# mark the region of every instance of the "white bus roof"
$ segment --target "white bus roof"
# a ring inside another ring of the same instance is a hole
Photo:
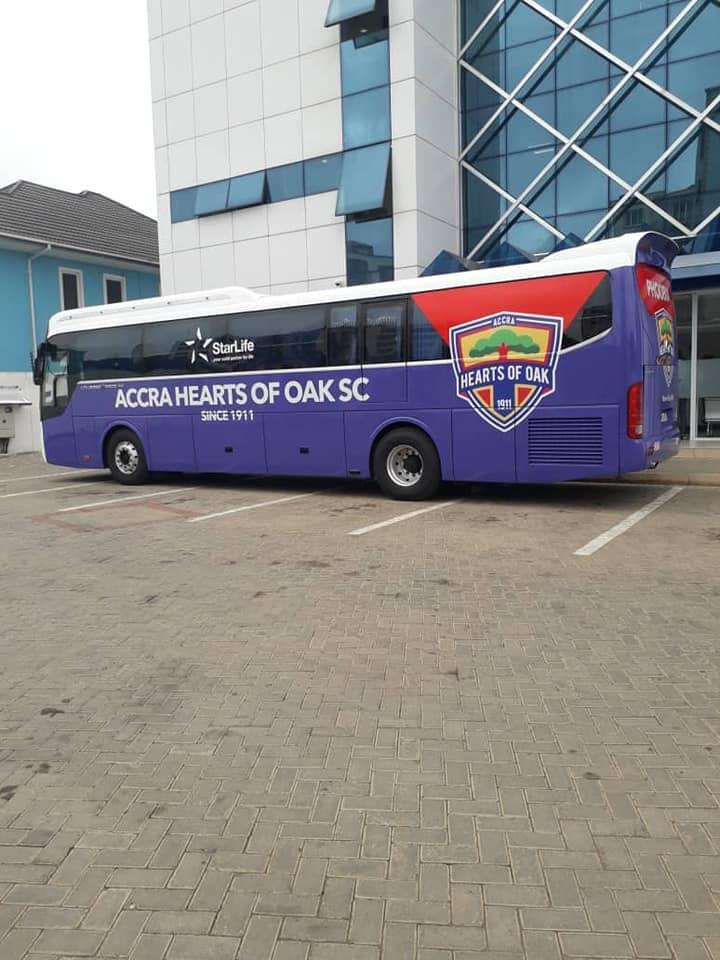
[[[421,292],[534,278],[560,276],[565,274],[615,269],[635,265],[639,243],[653,234],[643,232],[569,248],[549,255],[536,262],[443,275],[282,295],[261,295],[243,287],[237,287],[96,306],[57,313],[49,319],[48,338],[62,333],[117,326],[182,319],[198,319],[209,316],[296,306],[386,298]],[[662,236],[663,243],[673,244]]]

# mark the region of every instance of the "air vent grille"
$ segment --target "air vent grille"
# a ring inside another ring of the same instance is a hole
[[[585,465],[603,465],[603,420],[598,417],[575,417],[534,419],[529,422],[528,445],[528,462],[532,465],[550,464]]]

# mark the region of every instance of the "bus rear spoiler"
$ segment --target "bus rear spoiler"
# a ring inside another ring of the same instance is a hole
[[[637,248],[637,262],[657,267],[670,274],[672,265],[680,250],[679,246],[674,240],[660,233],[651,232],[646,234],[639,240]]]

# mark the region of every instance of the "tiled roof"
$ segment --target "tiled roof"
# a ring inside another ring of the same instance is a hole
[[[90,191],[73,193],[21,180],[0,189],[0,235],[7,235],[95,254],[109,258],[126,260],[153,265],[158,265],[158,238],[156,221],[101,194]]]

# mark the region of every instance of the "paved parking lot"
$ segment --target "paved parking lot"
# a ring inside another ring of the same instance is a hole
[[[552,960],[558,957],[720,959],[720,576],[720,488],[680,488],[649,514],[663,488],[594,484],[531,488],[451,488],[431,505],[385,501],[370,485],[307,481],[165,478],[149,487],[121,489],[100,474],[67,473],[29,456],[0,460],[0,650],[0,960],[95,957],[145,960]],[[618,536],[619,525],[634,514],[638,522]]]

